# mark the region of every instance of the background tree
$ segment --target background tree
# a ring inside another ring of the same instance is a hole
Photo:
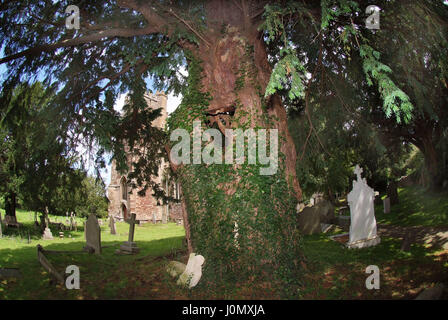
[[[31,85],[25,84],[19,84],[14,90],[8,105],[2,109],[0,127],[2,142],[2,155],[0,159],[0,174],[4,183],[0,186],[0,191],[5,197],[5,210],[7,215],[15,216],[15,209],[19,200],[26,209],[43,212],[46,206],[52,213],[59,204],[53,202],[57,188],[64,188],[67,193],[76,191],[81,185],[82,177],[77,170],[73,169],[74,161],[68,156],[66,146],[60,139],[59,132],[60,124],[55,122],[49,103],[52,94],[51,90],[45,90],[41,83],[37,82]]]

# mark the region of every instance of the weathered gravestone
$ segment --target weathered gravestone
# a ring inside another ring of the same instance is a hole
[[[43,225],[44,229],[42,237],[43,240],[53,240],[53,236],[49,227],[50,223],[49,222],[48,213],[49,215],[48,209],[46,206],[44,215],[41,219],[42,227]]]
[[[387,195],[389,199],[390,197],[390,203],[391,205],[395,205],[399,203],[398,193],[397,188],[397,184],[395,181],[391,181],[388,186],[387,189]]]
[[[298,227],[302,234],[307,235],[318,233],[322,232],[322,228],[321,224],[329,224],[333,223],[334,217],[334,207],[330,202],[323,199],[320,199],[318,203],[311,207],[307,206],[302,210],[298,214]]]
[[[358,179],[353,181],[353,189],[348,195],[347,199],[350,207],[351,225],[350,223],[349,241],[347,245],[350,248],[362,248],[376,245],[380,243],[380,238],[377,234],[377,230],[376,221],[374,213],[374,200],[375,194],[374,190],[367,185],[366,179],[361,178],[362,169],[357,165],[354,171]]]
[[[184,272],[180,276],[177,282],[178,285],[187,286],[190,288],[195,287],[201,278],[202,274],[202,266],[206,259],[201,255],[196,255],[195,253],[191,253],[186,267]]]
[[[179,277],[177,284],[191,288],[197,285],[202,275],[202,266],[205,260],[203,256],[192,253],[191,252],[187,265],[177,261],[170,261],[167,267],[167,272],[173,277]]]
[[[70,218],[70,231],[73,231],[71,230],[77,231],[77,223],[75,217],[76,215],[72,212],[71,211]]]
[[[305,235],[309,235],[322,232],[321,231],[320,221],[320,217],[319,215],[316,211],[314,207],[305,207],[298,215],[298,219],[297,221],[300,232]]]
[[[15,278],[21,278],[21,274],[18,268],[0,268],[0,279]]]
[[[123,243],[120,247],[116,252],[118,254],[134,254],[139,252],[141,250],[136,246],[138,245],[134,242],[134,238],[135,224],[140,224],[140,221],[136,220],[136,215],[137,214],[133,213],[131,214],[131,218],[130,220],[126,220],[126,222],[130,224],[129,235],[128,241]]]
[[[49,274],[56,278],[56,279],[60,284],[64,284],[65,280],[63,275],[57,271],[57,270],[48,260],[45,256],[44,254],[44,250],[40,244],[38,244],[37,247],[37,254],[39,263],[40,263]]]
[[[93,251],[96,254],[101,254],[101,230],[99,226],[97,218],[95,214],[90,214],[85,225],[85,233],[86,245],[84,249],[89,251]]]
[[[113,217],[114,216],[110,216],[109,218],[109,222],[110,232],[113,236],[114,235],[116,234],[116,230],[115,221]]]
[[[389,197],[385,197],[387,198],[383,199],[383,203],[384,211],[385,214],[390,213],[390,199]]]

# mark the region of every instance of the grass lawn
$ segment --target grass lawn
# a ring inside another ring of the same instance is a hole
[[[422,187],[410,187],[406,188],[398,188],[399,199],[399,203],[391,207],[391,212],[388,214],[384,214],[382,204],[375,207],[375,214],[378,223],[391,225],[408,226],[430,226],[434,227],[441,226],[448,227],[448,194],[433,194],[427,193]]]
[[[120,222],[116,223],[117,235],[111,235],[108,226],[104,223],[101,236],[102,245],[106,247],[101,255],[79,254],[68,254],[48,255],[47,257],[60,273],[64,274],[66,266],[73,264],[79,266],[81,277],[81,290],[70,290],[50,283],[50,277],[40,265],[37,259],[37,244],[41,244],[47,250],[81,250],[85,244],[83,229],[83,219],[78,219],[78,231],[65,231],[64,239],[58,238],[59,231],[52,230],[55,240],[40,240],[40,232],[33,226],[34,214],[18,210],[17,215],[17,220],[25,225],[19,230],[10,228],[5,231],[3,237],[0,241],[0,267],[7,268],[19,268],[22,275],[21,279],[0,279],[0,300],[7,299],[95,299],[150,298],[147,291],[151,290],[150,284],[154,278],[160,276],[159,270],[162,266],[165,259],[157,258],[176,254],[182,247],[182,240],[184,236],[184,228],[173,223],[162,225],[145,224],[141,226],[136,226],[134,239],[140,248],[140,253],[136,255],[115,255],[115,251],[122,242],[127,241],[129,228],[128,223]],[[56,217],[50,215],[50,220],[54,222]],[[28,245],[28,232],[32,242]],[[146,288],[140,293],[139,288]],[[60,217],[59,222],[66,220]]]
[[[0,280],[0,300],[5,299],[281,299],[280,290],[267,286],[265,290],[255,289],[254,284],[228,284],[226,288],[218,288],[211,283],[200,282],[192,291],[179,288],[165,271],[166,261],[173,260],[186,262],[186,251],[182,244],[185,229],[172,223],[165,225],[146,224],[136,227],[135,240],[141,250],[139,254],[131,256],[116,256],[115,251],[119,244],[127,240],[128,223],[117,223],[117,235],[110,235],[108,226],[102,225],[102,243],[104,247],[102,255],[76,254],[47,255],[48,259],[63,274],[68,265],[74,264],[80,267],[81,279],[81,290],[70,290],[50,282],[50,277],[38,263],[36,245],[40,243],[47,250],[81,250],[85,243],[82,220],[78,218],[78,232],[65,232],[64,239],[56,238],[58,231],[52,230],[56,240],[46,241],[40,239],[40,233],[33,225],[33,213],[18,211],[18,220],[25,225],[20,230],[8,229],[0,241],[0,267],[19,268],[23,277],[19,279]],[[421,290],[441,281],[448,285],[448,251],[418,243],[413,243],[409,252],[401,251],[401,238],[384,236],[378,246],[361,249],[347,249],[339,243],[329,239],[329,234],[303,236],[304,266],[301,288],[296,295],[296,299],[414,299]],[[382,205],[376,206],[376,215],[378,223],[403,228],[418,226],[443,228],[447,225],[448,197],[441,195],[428,195],[418,188],[399,189],[400,204],[391,207],[391,214],[382,214]],[[380,290],[368,290],[364,284],[368,275],[364,272],[369,265],[377,265],[380,271]],[[28,232],[32,242],[28,245]],[[342,232],[338,229],[334,234]],[[64,221],[65,217],[58,220]]]

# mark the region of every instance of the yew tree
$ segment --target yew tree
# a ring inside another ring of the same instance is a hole
[[[342,48],[352,47],[364,61],[365,75],[383,95],[385,112],[406,120],[412,107],[406,94],[399,90],[387,75],[390,70],[380,63],[379,56],[364,37],[365,9],[353,1],[344,0],[302,1],[253,1],[249,0],[171,1],[118,0],[114,1],[29,1],[2,1],[0,8],[1,31],[0,36],[5,51],[0,63],[7,66],[7,76],[2,89],[2,100],[8,100],[12,89],[21,80],[43,79],[48,84],[57,83],[59,89],[53,105],[59,111],[61,124],[66,130],[61,139],[74,149],[80,143],[99,145],[96,155],[97,165],[104,165],[105,152],[112,152],[120,170],[132,170],[133,181],[145,191],[149,188],[158,196],[164,195],[161,187],[151,183],[150,176],[157,175],[161,157],[168,157],[172,145],[165,131],[150,126],[151,122],[160,112],[147,109],[143,95],[147,90],[147,79],[151,78],[153,88],[183,94],[182,103],[169,120],[168,129],[184,128],[191,132],[193,121],[201,121],[203,128],[215,128],[224,133],[228,128],[279,129],[278,171],[272,175],[259,175],[260,164],[209,165],[199,164],[170,166],[181,183],[189,250],[204,255],[206,259],[205,274],[215,280],[235,276],[251,279],[255,276],[291,284],[284,289],[294,290],[302,260],[296,223],[295,207],[302,194],[296,174],[297,153],[288,129],[285,100],[304,99],[307,87],[318,80],[304,65],[311,58],[300,52],[291,37],[307,25],[318,31],[318,38],[309,38],[310,46],[320,39],[339,38],[334,43],[336,53]],[[80,29],[67,29],[65,8],[76,4],[80,10]],[[119,93],[130,92],[122,116],[112,108]],[[140,160],[128,168],[125,155],[125,144],[128,151],[137,155]],[[178,70],[183,66],[189,71],[186,79]]]

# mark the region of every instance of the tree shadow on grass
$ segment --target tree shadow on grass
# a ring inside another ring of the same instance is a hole
[[[401,241],[398,239],[383,237],[381,243],[374,247],[359,249],[349,249],[321,234],[322,235],[304,236],[304,254],[307,259],[308,268],[302,296],[309,299],[401,299],[414,298],[422,286],[426,286],[434,281],[446,281],[447,275],[446,271],[447,255],[438,256],[436,248],[427,248],[420,244],[412,244],[410,252],[401,251]],[[368,265],[377,265],[380,271],[381,286],[380,290],[368,290],[365,285],[366,278],[370,275],[365,272]]]

